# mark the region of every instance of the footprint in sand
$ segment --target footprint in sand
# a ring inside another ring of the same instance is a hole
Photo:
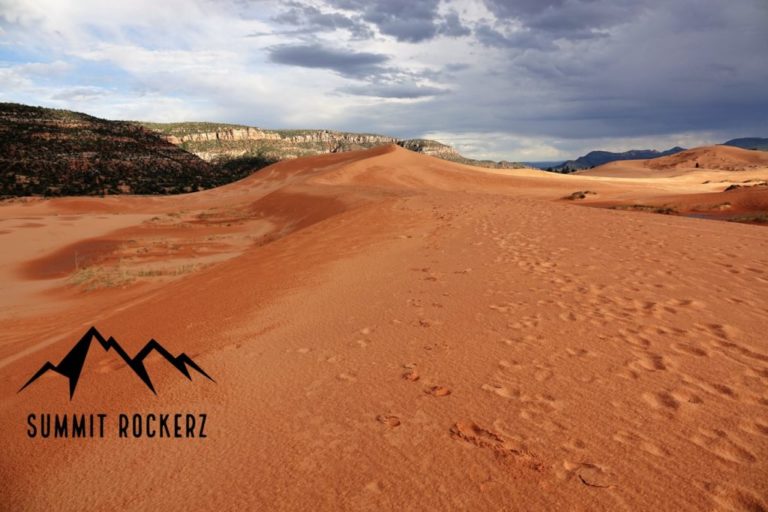
[[[413,368],[406,368],[402,375],[402,378],[408,381],[415,382],[419,380],[420,376],[415,367],[411,367]]]
[[[663,392],[651,393],[644,393],[642,396],[645,401],[655,409],[676,411],[680,408],[680,403],[669,391],[661,391]]]
[[[681,343],[673,344],[673,349],[680,353],[702,357],[706,357],[710,354],[705,350],[690,344]]]
[[[759,421],[755,421],[753,422],[745,422],[739,426],[744,431],[753,434],[757,434],[761,435],[768,436],[768,424],[763,423]]]
[[[520,397],[520,390],[511,390],[508,388],[499,384],[483,384],[480,388],[484,390],[490,392],[507,399],[518,398]]]
[[[443,386],[435,385],[425,389],[425,393],[426,393],[432,396],[438,397],[442,397],[450,395],[452,393],[451,390]]]
[[[612,473],[607,467],[588,462],[571,462],[566,459],[563,463],[564,472],[557,475],[566,480],[575,479],[587,487],[600,488],[611,488],[615,486],[616,477]]]
[[[763,498],[758,497],[761,492],[756,493],[746,489],[726,484],[711,482],[705,482],[703,486],[704,490],[712,497],[713,501],[719,505],[718,510],[757,511],[763,511],[768,510],[768,502]]]
[[[757,459],[754,454],[730,438],[730,436],[726,431],[720,430],[710,430],[700,429],[699,433],[694,434],[691,438],[693,442],[717,456],[726,460],[739,463],[754,463]]]
[[[377,415],[376,420],[380,423],[391,428],[395,428],[401,425],[401,420],[397,416],[393,415]]]
[[[641,369],[647,371],[662,371],[667,369],[663,356],[653,353],[646,353],[642,354],[638,354],[639,358],[629,363],[630,368],[637,369]]]
[[[527,468],[537,472],[544,472],[544,465],[537,457],[530,453],[523,444],[507,438],[495,431],[484,428],[473,422],[458,421],[449,430],[452,438],[478,448],[492,450],[500,462],[520,462]]]
[[[591,355],[591,354],[588,350],[581,348],[567,348],[566,351],[570,357],[583,357]]]
[[[620,443],[625,445],[637,447],[653,455],[661,457],[668,456],[670,452],[638,433],[623,431],[618,431],[613,435],[613,439]]]

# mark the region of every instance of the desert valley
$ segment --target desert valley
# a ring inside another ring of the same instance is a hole
[[[371,509],[761,510],[765,508],[768,441],[768,351],[764,337],[768,307],[768,237],[763,226],[685,216],[761,218],[768,210],[768,153],[714,146],[648,161],[619,162],[568,176],[529,169],[488,169],[447,162],[390,144],[375,148],[281,161],[230,185],[176,196],[121,196],[7,200],[0,207],[3,302],[0,368],[3,377],[1,493],[11,510],[150,508],[186,511],[187,503],[164,491],[171,485],[200,508]],[[25,420],[28,412],[118,414],[127,410],[149,413],[177,410],[208,415],[207,438],[194,443],[168,439],[29,440]],[[167,363],[155,355],[145,360],[158,392],[156,397],[110,351],[90,351],[74,401],[66,402],[66,378],[47,374],[32,388],[16,393],[44,361],[57,362],[92,324],[135,354],[150,337],[193,358],[216,382],[162,371]]]
[[[0,4],[0,512],[210,512],[270,511],[299,512],[551,512],[768,512],[768,65],[768,3],[764,0],[289,0],[3,0]]]

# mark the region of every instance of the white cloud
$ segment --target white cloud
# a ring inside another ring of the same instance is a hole
[[[398,136],[431,136],[453,144],[472,157],[524,160],[554,160],[574,157],[589,150],[666,149],[673,145],[693,146],[739,135],[767,135],[765,84],[768,80],[768,68],[760,66],[768,38],[759,21],[768,15],[763,0],[747,0],[725,7],[713,0],[639,0],[637,9],[632,2],[569,0],[583,14],[574,30],[572,17],[554,11],[541,18],[537,1],[521,2],[529,17],[494,17],[509,5],[499,0],[445,0],[439,3],[433,22],[457,12],[461,27],[474,29],[474,34],[452,37],[433,29],[434,37],[399,38],[363,20],[362,11],[335,8],[326,0],[310,0],[319,11],[350,16],[356,21],[311,28],[273,21],[287,6],[278,0],[1,0],[0,98],[81,110],[103,117],[241,122],[269,127],[311,127],[380,132]],[[268,49],[281,45],[316,45],[336,51],[382,55],[386,58],[371,75],[358,76],[270,62]],[[500,46],[487,47],[478,36],[479,27],[488,26],[504,37]],[[591,38],[588,24],[597,15],[603,37]],[[544,40],[550,43],[544,51],[530,43]],[[383,0],[376,4],[380,12],[391,5]],[[358,95],[375,92],[378,98]]]

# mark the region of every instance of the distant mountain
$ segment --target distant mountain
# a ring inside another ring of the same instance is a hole
[[[740,138],[732,139],[728,141],[723,143],[723,145],[738,147],[740,148],[754,150],[768,151],[768,138],[763,138],[752,137],[748,138]]]
[[[630,150],[625,152],[619,153],[604,151],[593,151],[575,160],[570,160],[548,170],[555,172],[566,173],[587,169],[615,161],[625,160],[652,159],[675,154],[685,150],[685,148],[679,147],[675,147],[668,150],[660,152],[655,150]]]
[[[520,162],[527,166],[543,170],[558,167],[566,161],[560,160],[556,161],[536,161]]]

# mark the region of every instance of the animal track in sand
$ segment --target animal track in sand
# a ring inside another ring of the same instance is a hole
[[[653,353],[645,353],[641,354],[637,354],[639,358],[629,363],[628,366],[633,369],[639,368],[647,371],[663,371],[667,369],[667,366],[665,365],[663,356]]]
[[[669,455],[669,452],[665,449],[638,433],[623,431],[618,431],[613,435],[613,439],[622,444],[637,447],[653,455],[662,457]]]
[[[415,368],[407,368],[405,372],[402,374],[402,378],[409,381],[414,382],[419,380],[420,379],[420,375],[419,374]]]
[[[443,322],[439,320],[422,318],[419,318],[417,322],[416,323],[417,326],[424,328],[429,328],[435,326],[439,326],[443,324]]]
[[[511,303],[507,303],[502,305],[492,304],[488,306],[488,308],[501,313],[505,313],[509,312],[509,309],[515,305]]]
[[[352,374],[348,373],[341,373],[336,377],[340,380],[348,382],[356,382],[357,380],[356,376]]]
[[[742,463],[754,463],[757,459],[754,454],[731,439],[726,431],[720,430],[710,430],[700,429],[699,433],[694,434],[691,438],[691,441],[719,457],[733,462]]]
[[[401,425],[401,421],[400,418],[394,415],[379,415],[375,418],[378,422],[391,428],[395,428]]]
[[[565,450],[570,451],[586,451],[587,447],[586,443],[582,440],[578,438],[571,438],[565,442],[562,446]]]
[[[492,450],[502,463],[506,461],[523,462],[528,469],[538,472],[544,472],[544,465],[520,443],[506,438],[497,432],[482,427],[473,422],[458,421],[449,430],[452,438],[478,448]]]
[[[740,425],[740,428],[744,431],[753,434],[757,434],[761,435],[768,436],[768,424],[763,423],[759,421],[752,422],[745,422]]]
[[[432,396],[438,397],[442,397],[450,395],[452,393],[451,390],[443,386],[437,385],[428,387],[424,392]]]
[[[520,398],[520,390],[511,390],[508,388],[499,384],[483,384],[480,388],[486,391],[491,392],[501,397],[510,399],[515,398]]]
[[[567,348],[566,351],[567,354],[572,357],[583,357],[592,356],[592,355],[588,350],[581,348]]]
[[[677,351],[677,352],[696,356],[703,357],[709,356],[709,353],[705,350],[694,346],[689,344],[681,343],[677,343],[673,345],[672,344],[672,348]]]
[[[517,370],[521,368],[521,363],[515,360],[510,361],[506,360],[499,360],[498,365],[499,369],[504,370]]]
[[[539,382],[543,382],[548,380],[552,378],[554,374],[552,370],[548,368],[537,368],[534,373],[534,378]]]
[[[675,411],[679,409],[680,403],[670,392],[666,391],[654,393],[643,393],[642,397],[646,402],[654,408],[659,409],[673,410]]]
[[[768,510],[768,503],[749,490],[721,483],[709,482],[705,482],[703,488],[719,506],[718,510],[748,511],[761,512]]]
[[[697,324],[696,323],[695,328],[702,332],[721,339],[729,341],[737,337],[741,334],[740,330],[732,326],[725,324],[720,324],[713,323],[705,325]]]
[[[582,315],[570,311],[568,312],[560,313],[558,316],[559,319],[563,321],[576,322],[584,321],[586,317]]]
[[[614,482],[616,478],[608,468],[597,464],[586,462],[573,462],[566,460],[562,462],[564,471],[557,475],[564,480],[577,479],[582,484],[589,487],[600,488],[611,488],[615,486]]]

